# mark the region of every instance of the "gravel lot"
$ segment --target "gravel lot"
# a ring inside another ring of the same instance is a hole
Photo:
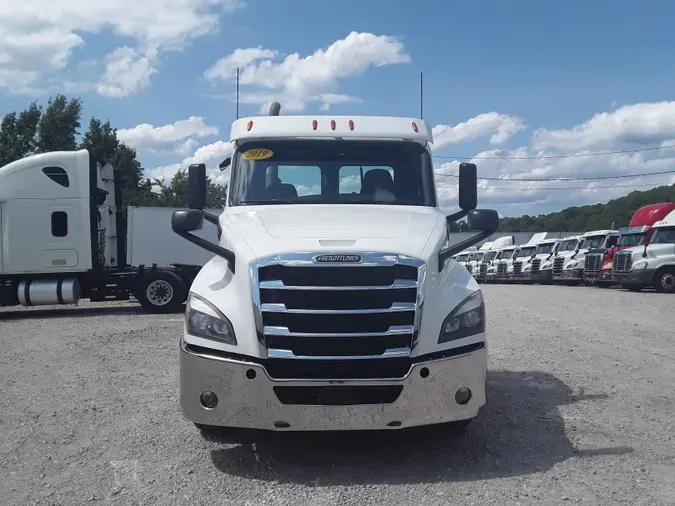
[[[134,303],[82,304],[78,309],[0,310],[0,339],[6,350],[0,358],[0,499],[3,505],[56,504],[248,504],[329,505],[586,504],[675,505],[675,297],[664,295],[589,288],[484,285],[489,310],[490,344],[489,407],[460,439],[439,428],[381,434],[357,434],[264,438],[252,444],[234,445],[204,441],[180,413],[177,404],[177,347],[182,315],[157,316],[143,314]]]

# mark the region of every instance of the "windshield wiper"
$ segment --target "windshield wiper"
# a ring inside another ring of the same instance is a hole
[[[247,200],[239,202],[242,205],[260,205],[281,204],[298,204],[303,203],[296,200],[285,199],[270,199],[266,200]]]

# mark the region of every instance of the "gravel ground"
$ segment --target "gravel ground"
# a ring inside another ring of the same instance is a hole
[[[490,346],[489,407],[459,439],[442,428],[402,431],[383,435],[359,434],[265,438],[251,444],[236,445],[207,442],[182,418],[177,405],[177,340],[182,326],[181,315],[158,316],[143,314],[135,304],[82,304],[78,309],[0,310],[0,339],[6,350],[0,357],[0,502],[4,505],[57,504],[186,504],[381,505],[538,504],[675,505],[675,298],[665,295],[585,288],[487,285],[483,287],[489,307]]]

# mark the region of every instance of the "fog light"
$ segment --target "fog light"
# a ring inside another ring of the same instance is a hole
[[[457,391],[455,395],[455,399],[458,404],[463,405],[467,404],[470,400],[472,396],[470,389],[466,388],[467,387],[462,387]]]
[[[202,393],[200,397],[200,401],[203,407],[207,409],[214,409],[218,403],[218,399],[215,393],[208,391]]]

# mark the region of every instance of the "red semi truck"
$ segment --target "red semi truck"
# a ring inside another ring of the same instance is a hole
[[[663,220],[671,211],[675,210],[675,202],[665,202],[644,206],[638,209],[632,217],[629,226],[620,228],[619,232],[620,236],[615,246],[601,251],[597,250],[586,254],[584,269],[584,279],[588,282],[593,282],[601,288],[606,288],[618,283],[614,279],[612,273],[614,254],[624,249],[644,244],[651,236],[653,232],[652,225],[658,221]]]

